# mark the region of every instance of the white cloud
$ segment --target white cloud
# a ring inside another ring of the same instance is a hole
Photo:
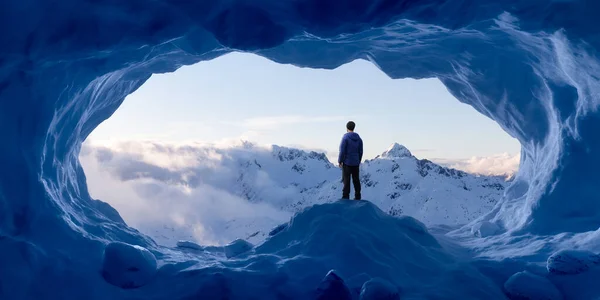
[[[515,154],[503,153],[490,156],[482,157],[473,157],[466,159],[458,159],[454,160],[444,159],[431,159],[434,161],[449,167],[465,171],[471,173],[485,175],[510,175],[516,173],[518,170],[520,162],[520,154]]]
[[[92,197],[107,202],[117,209],[125,221],[130,225],[151,236],[159,243],[172,246],[173,241],[184,239],[196,241],[204,245],[223,245],[237,238],[244,238],[258,229],[273,227],[290,219],[290,213],[282,211],[267,203],[252,203],[238,195],[228,192],[227,188],[238,174],[231,174],[235,161],[216,151],[218,148],[167,144],[148,142],[122,142],[104,146],[85,144],[80,159],[86,174],[88,186]],[[268,193],[283,195],[286,191],[275,190],[273,182],[263,176],[256,179]],[[262,151],[259,146],[252,151]],[[218,166],[219,172],[213,172]]]

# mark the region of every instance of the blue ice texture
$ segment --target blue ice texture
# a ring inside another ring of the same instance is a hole
[[[555,287],[551,281],[544,277],[530,273],[526,271],[523,271],[515,274],[508,279],[504,286],[508,297],[511,299],[521,299],[558,300],[562,300],[563,296],[559,290]]]
[[[600,266],[600,255],[588,251],[568,250],[560,250],[549,257],[547,263],[547,268],[549,273],[562,275],[573,274],[580,274]]]
[[[337,278],[343,279],[354,300],[398,291],[403,299],[599,299],[597,255],[600,251],[600,171],[600,56],[599,14],[600,1],[592,0],[271,0],[159,1],[65,0],[61,1],[3,0],[0,7],[0,177],[0,299],[314,299],[319,288],[347,297]],[[491,119],[522,144],[520,170],[497,207],[474,222],[452,230],[429,229],[413,218],[389,216],[367,201],[339,202],[314,206],[298,213],[264,242],[248,249],[231,246],[227,256],[223,247],[163,247],[126,224],[115,209],[104,202],[90,197],[78,156],[83,141],[102,122],[111,116],[126,98],[154,74],[172,72],[185,65],[209,60],[234,51],[253,53],[279,63],[312,68],[332,69],[358,59],[370,61],[391,78],[438,78],[456,98]]]
[[[195,242],[182,240],[176,243],[176,246],[180,248],[184,248],[196,250],[204,250],[204,247],[200,245]]]
[[[156,274],[157,262],[155,256],[145,248],[135,245],[131,245],[119,242],[114,242],[109,244],[105,247],[102,265],[102,276],[108,282],[122,288],[136,288],[144,285]]]
[[[378,278],[374,278],[364,283],[361,289],[360,300],[374,300],[379,299],[400,300],[400,294],[397,288],[393,285],[384,279]]]
[[[334,270],[330,270],[326,275],[317,288],[315,294],[315,299],[320,300],[334,299],[337,300],[351,300],[352,296],[350,290],[343,280]]]

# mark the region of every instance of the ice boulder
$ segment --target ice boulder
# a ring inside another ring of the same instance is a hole
[[[179,248],[183,248],[197,250],[204,250],[204,247],[201,246],[196,243],[190,241],[180,240],[182,241],[178,241],[176,245]]]
[[[254,247],[253,246],[252,244],[242,239],[237,239],[235,240],[224,247],[226,257],[231,258],[237,256],[250,250]]]
[[[361,273],[351,277],[346,280],[346,283],[350,290],[352,295],[355,297],[353,298],[358,298],[360,294],[362,287],[363,286],[365,282],[369,281],[372,277],[365,273]]]
[[[509,299],[516,300],[562,300],[563,296],[554,284],[546,278],[526,271],[519,272],[511,276],[504,285],[505,292]]]
[[[363,284],[360,295],[359,300],[399,300],[400,296],[398,288],[386,280],[379,278],[373,278]]]
[[[330,270],[326,275],[319,285],[316,292],[315,300],[351,300],[352,298],[349,288],[346,285],[344,281],[334,270]]]
[[[102,264],[102,276],[110,284],[123,288],[136,288],[144,285],[152,279],[157,270],[157,261],[154,255],[144,247],[118,242],[113,242],[105,246]]]
[[[576,250],[561,250],[551,255],[547,261],[547,268],[549,273],[558,275],[579,274],[587,271],[594,267],[600,266],[600,255],[588,251]]]

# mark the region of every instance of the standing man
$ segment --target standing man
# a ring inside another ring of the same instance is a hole
[[[352,178],[355,194],[355,200],[361,200],[361,188],[359,174],[359,167],[362,160],[363,152],[363,144],[362,140],[358,134],[354,132],[356,124],[352,121],[350,121],[346,124],[347,132],[343,137],[340,146],[338,161],[340,168],[342,168],[343,186],[343,194],[342,199],[349,199],[350,191],[350,178]]]

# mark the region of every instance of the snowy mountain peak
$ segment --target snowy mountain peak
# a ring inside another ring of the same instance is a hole
[[[385,151],[381,154],[381,157],[386,158],[396,158],[409,157],[413,157],[412,153],[404,146],[397,143],[394,143]]]
[[[249,141],[243,140],[241,140],[241,145],[243,149],[253,149],[255,146],[255,144]]]
[[[318,160],[323,162],[327,164],[331,164],[327,158],[326,154],[324,153],[313,151],[306,151],[298,149],[285,147],[276,145],[272,145],[272,151],[273,155],[281,161],[294,161],[301,160],[299,161],[314,160]]]

